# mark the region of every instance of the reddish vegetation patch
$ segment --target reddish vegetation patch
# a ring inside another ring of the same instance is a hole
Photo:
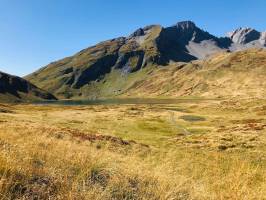
[[[257,111],[257,115],[260,116],[266,116],[266,104],[265,106],[259,107],[254,110]]]
[[[99,141],[109,141],[115,143],[117,143],[121,145],[127,145],[131,144],[127,141],[123,140],[120,138],[115,137],[106,135],[99,135],[97,134],[93,135],[89,134],[85,134],[78,132],[76,132],[72,134],[72,136],[77,137],[80,139],[85,140],[94,141],[98,140]]]
[[[132,140],[129,141],[121,139],[121,138],[108,135],[95,134],[87,133],[82,132],[78,130],[77,130],[68,129],[63,131],[66,131],[68,133],[72,134],[70,135],[81,140],[87,140],[92,142],[97,141],[107,141],[121,145],[125,145],[136,144],[136,142]]]
[[[259,123],[263,121],[263,119],[244,119],[242,120],[231,120],[232,123],[237,124],[244,124],[255,123]]]
[[[217,131],[219,132],[234,131],[259,131],[264,130],[265,127],[266,129],[266,124],[258,123],[249,123],[245,124],[240,124],[237,126],[224,127],[220,127]]]
[[[220,126],[218,130],[217,130],[218,132],[233,131],[260,131],[266,128],[266,124],[262,122],[265,120],[263,119],[244,119],[240,120],[231,120],[231,124],[232,123],[235,125],[233,126],[224,127],[226,126]]]
[[[244,126],[244,130],[263,130],[266,126],[266,124],[253,123],[249,123]]]

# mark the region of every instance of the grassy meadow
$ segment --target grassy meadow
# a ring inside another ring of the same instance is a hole
[[[246,100],[217,100],[185,101],[177,104],[115,105],[98,105],[68,106],[58,105],[0,104],[0,199],[65,199],[122,200],[173,200],[230,199],[235,200],[266,199],[266,100],[250,99]]]

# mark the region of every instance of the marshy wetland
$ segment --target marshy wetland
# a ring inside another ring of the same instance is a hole
[[[226,199],[264,199],[266,195],[266,100],[256,99],[247,100],[182,100],[170,102],[163,102],[159,100],[141,102],[73,104],[0,104],[0,199],[122,199]]]

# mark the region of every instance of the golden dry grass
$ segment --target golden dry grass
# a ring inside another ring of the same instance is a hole
[[[123,94],[126,96],[148,96],[152,97],[161,96],[171,97],[190,96],[202,96],[207,98],[220,97],[226,98],[237,97],[246,98],[251,97],[264,98],[266,94],[266,82],[264,81],[266,76],[266,51],[262,49],[247,49],[249,50],[231,53],[222,53],[214,55],[208,59],[192,61],[191,63],[172,63],[168,66],[159,68],[148,75],[145,79],[141,80]]]
[[[110,105],[88,106],[48,106],[26,105],[0,105],[0,191],[1,199],[127,199],[164,199],[184,199],[266,199],[266,155],[265,151],[266,137],[266,122],[265,118],[266,106],[266,100],[243,100],[239,101],[227,100],[225,101],[215,101],[185,102],[175,105]],[[197,119],[201,116],[205,120],[183,120],[186,119]]]

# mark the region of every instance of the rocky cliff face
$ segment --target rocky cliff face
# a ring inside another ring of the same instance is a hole
[[[246,44],[250,42],[255,40],[259,40],[261,33],[253,29],[249,28],[239,28],[234,31],[228,34],[230,38],[234,43],[241,44]]]
[[[83,50],[74,55],[52,63],[46,66],[34,73],[26,77],[29,80],[40,87],[45,89],[61,97],[67,98],[76,97],[83,97],[98,90],[102,90],[102,86],[107,85],[108,81],[115,82],[109,79],[121,80],[116,87],[112,87],[116,84],[109,84],[107,95],[117,94],[122,92],[127,88],[119,86],[124,83],[128,76],[140,71],[148,66],[162,66],[167,65],[172,62],[187,62],[199,59],[204,59],[218,52],[236,51],[254,47],[265,47],[265,33],[261,33],[253,29],[238,29],[229,34],[229,37],[219,38],[199,28],[192,21],[185,21],[166,28],[159,25],[153,25],[138,29],[129,36],[109,40]]]
[[[39,99],[54,100],[56,99],[53,95],[38,88],[36,86],[21,78],[14,76],[1,72],[0,73],[0,100],[13,101],[35,100]]]
[[[265,48],[266,46],[266,41],[265,43],[266,37],[266,32],[260,32],[254,29],[250,28],[239,28],[234,31],[229,33],[228,32],[228,36],[231,40],[232,41],[232,45],[228,48],[232,51],[242,50],[254,47],[257,48]]]

